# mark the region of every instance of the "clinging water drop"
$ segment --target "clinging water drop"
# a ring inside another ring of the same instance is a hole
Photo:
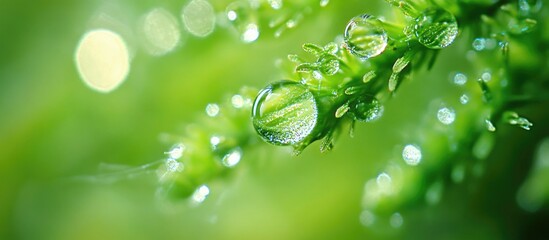
[[[318,112],[317,102],[311,91],[305,86],[299,83],[290,81],[281,81],[270,85],[260,91],[254,102],[252,111],[253,123],[256,130],[263,139],[268,142],[277,145],[292,145],[305,142],[313,132],[317,124]]]
[[[455,39],[458,33],[458,27],[456,18],[449,12],[441,9],[428,9],[415,19],[415,23],[413,26],[413,31],[419,42],[427,48],[436,49],[444,48],[450,45]]]
[[[366,59],[380,55],[385,49],[387,45],[388,37],[386,31],[382,26],[382,22],[378,19],[370,15],[365,14],[352,18],[345,29],[344,38],[345,43],[350,52],[362,58]]]

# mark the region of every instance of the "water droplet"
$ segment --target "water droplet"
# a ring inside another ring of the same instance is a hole
[[[221,143],[222,139],[222,137],[216,136],[212,136],[210,139],[210,143],[212,147],[212,149],[216,149],[219,144]]]
[[[192,193],[191,199],[195,204],[199,204],[205,201],[205,200],[210,193],[210,191],[209,187],[205,185],[202,185],[198,187],[193,194]]]
[[[453,78],[453,82],[457,85],[462,85],[466,84],[467,80],[467,76],[465,74],[461,73],[456,73]]]
[[[365,122],[371,122],[376,120],[380,118],[383,114],[384,108],[376,98],[366,96],[368,97],[363,97],[359,98],[350,106],[355,120]]]
[[[243,107],[245,102],[244,98],[240,95],[235,95],[231,97],[231,104],[236,108],[241,108]]]
[[[490,72],[489,71],[485,71],[487,72],[484,72],[481,76],[482,81],[487,82],[489,82],[492,78],[492,76]]]
[[[365,59],[380,55],[386,48],[388,39],[386,31],[382,26],[382,22],[378,19],[372,16],[366,14],[352,18],[345,29],[344,38],[347,47],[351,53]]]
[[[76,66],[79,74],[82,79],[88,86],[94,90],[105,93],[111,92],[119,86],[126,78],[130,70],[130,59],[127,45],[121,36],[112,31],[104,29],[97,29],[87,32],[81,39],[76,50],[75,56]]]
[[[220,110],[219,106],[216,104],[208,104],[206,107],[206,114],[211,117],[214,117],[218,115]]]
[[[169,155],[167,156],[172,159],[177,159],[181,158],[182,155],[185,149],[185,146],[182,144],[178,144],[176,145],[170,149],[171,150],[165,153]]]
[[[486,127],[488,131],[492,132],[496,131],[496,129],[493,123],[488,119],[486,119],[485,122]]]
[[[246,26],[244,31],[241,37],[242,41],[246,42],[247,43],[253,42],[257,40],[259,36],[259,31],[257,25],[253,23],[251,23]]]
[[[375,216],[373,213],[367,210],[365,210],[361,212],[360,216],[360,220],[361,224],[367,227],[373,225],[375,222],[376,217]]]
[[[456,19],[450,12],[440,9],[428,9],[415,19],[413,30],[419,42],[428,48],[439,49],[449,46],[455,39],[458,33],[458,27]]]
[[[238,16],[237,14],[234,10],[230,10],[228,11],[227,12],[227,17],[229,21],[234,21],[236,20]]]
[[[241,159],[242,153],[241,149],[239,148],[235,148],[237,149],[234,149],[225,155],[222,159],[222,164],[227,167],[233,167],[238,164]]]
[[[142,29],[145,36],[147,50],[153,55],[163,55],[171,51],[179,44],[181,32],[177,23],[177,19],[169,12],[162,8],[156,8],[147,13],[144,18],[142,24]]]
[[[465,105],[466,104],[469,102],[469,98],[466,94],[462,94],[460,97],[459,102],[460,100],[460,103]]]
[[[325,7],[329,4],[329,0],[320,0],[320,5],[321,7]]]
[[[282,81],[270,85],[260,91],[254,102],[252,111],[254,127],[261,137],[267,142],[278,145],[290,145],[300,143],[306,140],[312,133],[317,123],[318,111],[316,101],[311,91],[305,86],[299,83],[290,81]]]
[[[518,3],[518,5],[523,14],[533,13],[537,13],[541,8],[543,4],[541,3],[544,1],[540,0],[519,0]]]
[[[417,146],[412,144],[408,144],[403,148],[402,155],[403,159],[408,165],[415,166],[419,164],[422,158],[422,154],[420,148]]]
[[[400,228],[402,226],[403,222],[403,218],[399,212],[392,214],[390,218],[390,225],[394,228]]]
[[[526,130],[530,130],[533,125],[529,120],[523,117],[521,117],[515,112],[514,112],[509,111],[504,113],[504,118],[507,123],[518,126]]]
[[[322,73],[319,71],[313,71],[312,74],[313,78],[317,80],[319,80],[323,79]]]
[[[183,171],[183,164],[179,162],[176,159],[170,158],[169,157],[166,161],[166,170],[169,172],[179,172]]]
[[[475,51],[480,51],[484,50],[486,41],[485,40],[484,38],[477,38],[475,39],[474,39],[472,43],[473,49],[477,50]]]
[[[391,193],[393,189],[392,183],[392,179],[387,173],[383,172],[378,175],[376,179],[376,182],[380,191],[380,192],[387,193]]]
[[[277,10],[281,8],[283,4],[282,1],[283,0],[269,0],[269,2],[268,0],[269,4],[273,9]]]
[[[192,34],[198,37],[205,37],[212,33],[214,29],[215,25],[215,14],[214,10],[212,6],[208,1],[204,0],[193,0],[184,7],[182,12],[182,16],[183,22],[187,30]]]
[[[437,113],[437,117],[440,122],[446,125],[448,125],[452,124],[455,120],[456,115],[454,110],[450,108],[444,107],[440,109],[439,109]]]

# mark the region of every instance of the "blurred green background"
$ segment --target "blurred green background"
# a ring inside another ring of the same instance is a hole
[[[26,1],[0,2],[0,217],[0,239],[307,239],[412,238],[464,239],[514,239],[533,235],[546,221],[547,207],[529,214],[518,207],[515,198],[516,191],[527,176],[540,141],[549,134],[548,115],[544,104],[533,105],[522,110],[534,123],[534,130],[527,132],[519,128],[501,127],[495,149],[485,164],[486,175],[460,184],[448,184],[440,204],[434,206],[418,203],[409,206],[400,229],[369,229],[360,224],[361,200],[365,182],[378,174],[388,161],[401,153],[395,148],[412,137],[414,128],[430,110],[431,100],[457,94],[448,80],[451,71],[467,67],[448,60],[464,54],[459,42],[443,53],[433,71],[419,74],[412,82],[403,85],[400,95],[386,105],[384,117],[378,123],[358,124],[354,139],[342,135],[333,152],[320,154],[315,143],[300,156],[290,157],[289,151],[265,144],[245,154],[241,164],[229,177],[212,183],[210,197],[200,206],[189,205],[187,201],[169,202],[155,198],[156,176],[145,171],[135,176],[120,174],[118,182],[103,181],[99,178],[81,178],[98,174],[100,166],[139,166],[165,158],[164,152],[174,143],[163,140],[165,135],[184,134],[183,127],[204,111],[205,106],[237,91],[244,85],[260,88],[280,77],[274,62],[290,53],[301,53],[302,42],[325,44],[341,34],[350,18],[362,13],[391,14],[383,1],[332,1],[325,9],[316,9],[305,17],[297,27],[275,38],[271,29],[261,30],[257,42],[246,43],[222,24],[216,24],[214,31],[204,38],[193,36],[182,27],[180,12],[189,1]],[[97,28],[106,28],[120,33],[128,45],[132,56],[130,72],[124,83],[110,93],[99,93],[87,87],[78,75],[74,57],[78,43],[86,32]],[[181,29],[181,41],[178,47],[164,56],[150,56],[143,46],[138,24],[144,13],[161,6],[175,16]],[[210,1],[216,13],[222,14],[230,0]],[[97,16],[109,16],[108,21],[98,20]]]

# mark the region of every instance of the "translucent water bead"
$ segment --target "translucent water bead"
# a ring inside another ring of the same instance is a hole
[[[365,122],[369,122],[374,121],[380,118],[383,114],[384,109],[377,99],[371,97],[359,98],[355,103],[350,106],[350,109],[352,112],[355,120]]]
[[[386,48],[388,39],[386,31],[382,26],[382,22],[378,19],[370,15],[364,14],[351,19],[345,30],[344,37],[345,44],[351,53],[365,59],[380,55]]]
[[[271,144],[280,145],[291,145],[303,142],[307,137],[311,135],[317,123],[318,113],[317,103],[311,91],[305,86],[299,83],[290,81],[281,81],[270,85],[260,91],[254,102],[252,111],[253,123],[256,130],[263,139]]]
[[[450,12],[440,9],[428,9],[415,19],[415,22],[413,26],[413,31],[419,42],[426,47],[433,49],[440,49],[449,46],[455,39],[458,33],[458,27],[456,19]]]

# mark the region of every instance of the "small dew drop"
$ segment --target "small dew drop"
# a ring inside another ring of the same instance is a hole
[[[466,84],[467,80],[467,76],[465,74],[461,73],[456,73],[453,78],[453,82],[457,85],[462,85]]]
[[[392,179],[387,173],[383,172],[378,175],[376,179],[376,182],[381,192],[387,193],[391,193],[392,191]]]
[[[384,108],[377,99],[370,97],[358,98],[355,103],[351,105],[351,109],[350,109],[353,113],[354,119],[358,121],[367,122],[371,122],[376,120],[380,118],[383,114]]]
[[[210,193],[210,191],[209,187],[205,185],[202,185],[198,187],[193,194],[192,193],[191,199],[194,203],[199,204],[205,201],[205,200]]]
[[[388,39],[386,31],[382,26],[382,22],[378,19],[370,15],[364,14],[351,19],[345,30],[344,39],[346,46],[352,54],[356,55],[361,58],[366,59],[380,55],[386,48]]]
[[[361,212],[360,217],[360,223],[365,226],[367,227],[372,226],[375,222],[376,217],[375,216],[371,211],[365,210]]]
[[[487,71],[485,72],[481,75],[481,79],[485,82],[489,82],[492,78],[492,76],[490,72]]]
[[[185,146],[182,144],[178,144],[176,145],[170,149],[171,150],[165,153],[169,155],[167,156],[172,159],[177,159],[181,158],[182,155],[185,149]]]
[[[187,30],[192,34],[198,37],[205,37],[209,35],[213,32],[215,25],[215,14],[214,10],[212,6],[208,1],[204,0],[192,0],[183,8],[182,12],[182,16],[183,22]]]
[[[453,123],[455,120],[456,115],[454,110],[450,108],[444,107],[440,109],[439,109],[437,113],[437,117],[440,122],[445,125],[449,125]]]
[[[211,117],[216,117],[219,113],[220,110],[219,105],[215,104],[208,104],[206,107],[206,114]]]
[[[227,12],[227,17],[229,21],[234,21],[236,20],[238,16],[237,14],[234,10],[230,10],[228,11]]]
[[[253,23],[251,23],[246,26],[241,38],[243,39],[241,40],[247,43],[248,43],[256,41],[258,38],[260,33],[259,32],[257,25]]]
[[[282,0],[270,0],[268,1],[270,6],[274,9],[277,10],[281,8],[283,3],[282,4]]]
[[[320,7],[325,7],[329,4],[329,0],[320,0]]]
[[[477,51],[481,51],[485,49],[486,41],[484,38],[475,38],[472,43],[472,45],[473,49]]]
[[[417,145],[409,144],[404,147],[404,148],[402,152],[402,156],[404,160],[408,165],[415,166],[419,164],[422,158],[422,154],[420,149]]]
[[[166,170],[169,172],[179,172],[183,171],[183,164],[179,162],[176,159],[170,158],[169,157],[166,161]]]
[[[242,153],[243,152],[239,149],[241,148],[236,148],[225,155],[222,159],[222,164],[227,167],[233,167],[239,163],[241,159]]]
[[[222,139],[221,137],[217,136],[212,136],[210,139],[210,143],[212,147],[212,149],[216,149],[219,144],[221,143]]]
[[[496,129],[493,123],[488,119],[486,119],[485,122],[486,127],[488,131],[493,132],[497,131],[496,130]]]
[[[469,98],[466,94],[462,94],[459,99],[460,103],[464,105],[468,103],[469,102]]]
[[[245,102],[244,98],[240,95],[234,95],[233,97],[232,95],[231,102],[232,106],[236,108],[242,108],[244,106]]]
[[[413,30],[419,42],[427,48],[436,49],[444,48],[450,45],[456,37],[458,33],[458,26],[455,17],[450,12],[440,9],[428,9],[415,19],[415,23],[413,27]]]
[[[310,90],[305,86],[299,83],[290,81],[281,81],[270,85],[259,92],[254,102],[252,110],[253,124],[256,130],[263,139],[268,142],[277,145],[293,145],[304,141],[312,134],[314,129],[317,124],[318,109],[316,100]]]
[[[403,224],[403,218],[399,212],[392,214],[390,218],[390,225],[394,228],[400,228]]]

